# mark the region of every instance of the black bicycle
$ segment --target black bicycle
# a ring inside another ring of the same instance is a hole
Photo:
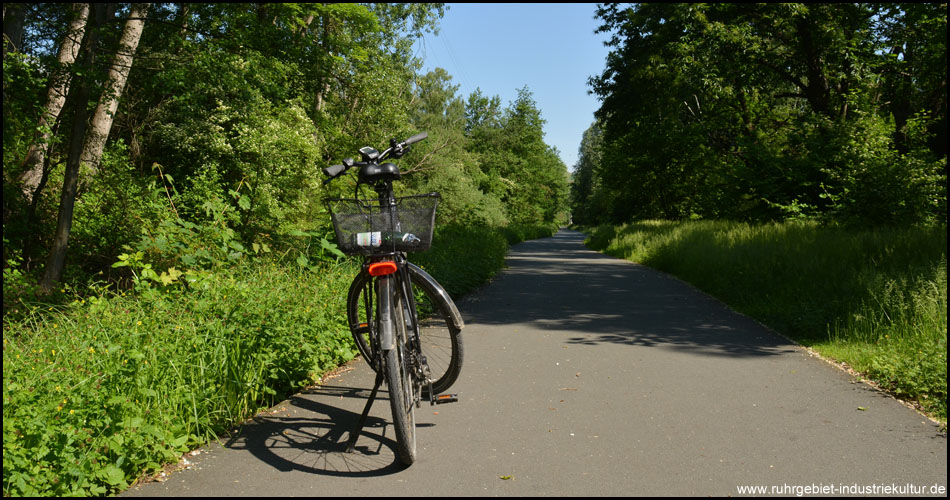
[[[340,250],[346,254],[364,256],[361,270],[350,286],[347,302],[348,322],[359,352],[376,373],[376,381],[356,428],[350,435],[347,452],[352,452],[382,381],[388,386],[399,459],[410,466],[416,459],[416,443],[414,411],[424,398],[434,405],[458,400],[455,394],[443,394],[458,378],[462,365],[463,351],[460,333],[464,323],[452,299],[439,283],[421,268],[408,261],[406,253],[426,251],[431,245],[436,208],[440,200],[439,193],[395,197],[392,183],[402,178],[399,169],[394,163],[379,163],[384,160],[401,157],[409,151],[410,145],[428,137],[424,131],[400,143],[393,139],[383,153],[371,147],[360,148],[361,162],[346,158],[342,164],[323,169],[327,184],[353,167],[359,170],[353,199],[326,198]],[[363,196],[367,185],[375,192],[374,196]]]

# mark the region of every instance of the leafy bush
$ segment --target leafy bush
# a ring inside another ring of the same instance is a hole
[[[454,224],[437,226],[433,238],[432,248],[427,252],[411,255],[410,260],[419,265],[437,279],[451,296],[457,298],[483,284],[504,266],[504,260],[508,247],[507,241],[498,229],[487,226],[476,227]]]
[[[509,245],[517,244],[525,240],[551,236],[558,229],[554,226],[512,225],[499,228],[488,226],[468,226],[457,224],[437,226],[433,239],[432,249],[426,252],[410,256],[410,260],[421,266],[441,283],[453,298],[459,297],[482,285],[503,268]]]
[[[262,408],[271,405],[357,354],[345,322],[346,289],[359,267],[354,259],[303,265],[297,260],[248,258],[232,245],[233,235],[219,216],[217,225],[166,221],[145,236],[118,261],[134,273],[136,286],[130,292],[108,292],[104,286],[94,284],[60,307],[21,299],[4,318],[3,390],[4,495],[103,495],[119,492],[139,476],[178,459],[180,453],[212,439]],[[456,297],[482,284],[503,266],[508,243],[504,235],[548,234],[551,229],[504,229],[451,225],[438,228],[432,251],[413,256]],[[14,267],[4,274],[5,286],[22,282]],[[167,281],[175,264],[187,271]]]
[[[510,246],[524,241],[552,236],[558,230],[557,225],[553,224],[545,225],[517,224],[510,224],[499,229],[502,232]]]

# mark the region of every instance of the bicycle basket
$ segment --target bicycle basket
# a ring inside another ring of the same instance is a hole
[[[436,209],[441,196],[437,193],[397,197],[395,210],[392,214],[381,210],[378,200],[370,200],[331,198],[325,200],[336,232],[338,246],[343,253],[350,255],[367,255],[390,252],[419,252],[427,250],[431,245]]]

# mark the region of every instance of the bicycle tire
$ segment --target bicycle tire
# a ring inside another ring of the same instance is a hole
[[[393,299],[391,308],[394,327],[394,348],[385,351],[383,364],[393,418],[393,423],[397,445],[397,455],[404,465],[412,465],[416,458],[415,397],[416,385],[413,380],[408,351],[408,334],[406,329],[404,297],[398,282],[392,288]]]
[[[430,281],[433,279],[415,265],[407,264],[416,299],[417,311],[420,318],[420,340],[423,354],[429,366],[433,392],[438,395],[449,389],[459,376],[464,358],[464,351],[458,321],[453,319],[454,307],[443,298],[443,291],[436,290]],[[347,311],[349,323],[358,351],[375,371],[378,366],[375,349],[370,340],[371,331],[375,324],[372,320],[374,315],[372,277],[365,270],[355,278],[349,289]],[[428,398],[428,387],[423,386],[422,397]]]

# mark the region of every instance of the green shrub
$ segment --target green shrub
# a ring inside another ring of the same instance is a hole
[[[410,255],[410,260],[429,272],[446,290],[452,297],[457,298],[473,290],[484,283],[503,267],[508,247],[507,241],[498,229],[487,226],[463,226],[456,223],[436,227],[431,249],[426,252]]]
[[[19,294],[15,303],[5,304],[3,367],[3,491],[6,496],[104,495],[121,491],[143,473],[157,470],[165,463],[176,461],[182,452],[211,440],[264,407],[269,407],[357,354],[345,320],[346,290],[359,268],[356,258],[311,263],[312,251],[302,251],[296,258],[282,259],[292,248],[261,258],[232,244],[237,241],[220,214],[204,225],[166,220],[121,256],[119,265],[133,273],[135,285],[131,291],[111,292],[99,284],[77,292],[66,287],[58,293],[74,297],[58,306],[28,300],[32,295]],[[413,256],[456,297],[481,285],[503,266],[508,243],[500,228],[449,225],[438,228],[432,251]],[[5,269],[4,285],[26,285],[15,266]],[[517,235],[539,234],[543,231],[517,230]]]
[[[552,236],[558,229],[556,225],[510,224],[499,229],[506,239],[509,245],[513,245],[524,241]]]
[[[482,285],[503,268],[508,247],[526,240],[552,236],[557,230],[556,226],[510,225],[502,227],[482,226],[469,226],[458,224],[447,224],[436,227],[432,248],[427,252],[411,255],[410,260],[421,266],[441,283],[451,296],[457,298]]]

